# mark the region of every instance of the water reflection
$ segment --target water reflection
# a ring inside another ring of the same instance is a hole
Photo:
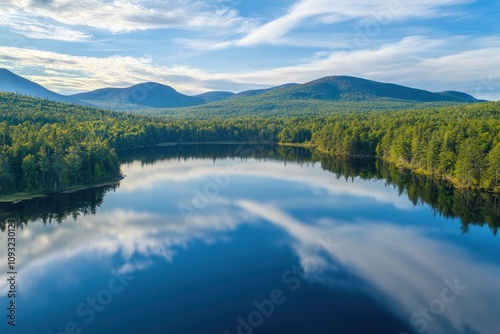
[[[321,218],[314,224],[302,222],[275,205],[266,204],[252,201],[239,201],[241,207],[286,231],[293,239],[292,246],[300,258],[302,269],[313,279],[337,289],[340,283],[336,278],[340,268],[354,274],[363,279],[367,292],[381,297],[394,312],[404,318],[410,314],[415,314],[409,322],[418,330],[428,330],[433,333],[493,333],[500,323],[493,319],[492,311],[500,298],[499,263],[488,263],[458,244],[439,238],[429,237],[427,230],[419,227],[402,228],[399,222],[361,221],[340,221],[333,219]],[[442,299],[442,290],[450,285],[459,287],[457,295],[442,312],[434,301]],[[434,306],[437,310],[433,313],[429,305]]]
[[[492,313],[500,299],[500,266],[498,240],[492,233],[478,225],[488,223],[494,232],[498,223],[498,201],[493,195],[459,193],[440,183],[389,168],[376,161],[359,159],[344,160],[312,155],[311,151],[295,148],[259,147],[248,150],[239,146],[184,146],[136,151],[122,156],[125,178],[118,188],[92,189],[86,192],[1,206],[3,217],[14,215],[24,222],[17,235],[18,247],[17,256],[20,287],[19,303],[25,319],[19,323],[18,333],[59,332],[73,319],[85,333],[109,333],[110,326],[123,333],[237,333],[240,317],[246,321],[255,309],[253,302],[268,299],[272,290],[280,289],[287,302],[276,306],[276,312],[252,330],[256,333],[355,333],[360,332],[493,333],[500,324]],[[135,281],[89,324],[75,312],[78,304],[102,290],[114,272],[135,275]],[[437,212],[461,218],[469,233],[463,235],[458,223],[441,216],[433,216]],[[1,305],[6,303],[7,282],[3,276],[0,281]],[[474,204],[470,212],[456,204],[464,200]],[[6,258],[6,247],[1,246],[0,258]],[[42,224],[52,219],[64,224]],[[58,313],[57,320],[48,314]]]
[[[118,184],[104,186],[91,188],[76,192],[59,194],[54,196],[50,196],[21,201],[13,203],[0,203],[0,228],[3,233],[5,230],[5,220],[8,218],[15,218],[18,223],[23,225],[35,221],[40,220],[45,224],[54,222],[61,223],[71,216],[76,220],[79,215],[95,215],[98,207],[102,205],[105,194],[110,191],[116,191]]]
[[[383,180],[387,185],[396,189],[398,194],[410,200],[413,205],[429,205],[435,213],[447,218],[458,219],[462,222],[462,232],[467,233],[471,225],[488,226],[495,235],[500,225],[500,195],[454,188],[449,182],[417,174],[412,172],[378,160],[373,163],[369,160],[359,159],[341,159],[324,155],[319,155],[322,168],[333,173],[339,178],[358,177],[364,180]]]
[[[303,148],[262,145],[188,145],[170,147],[156,147],[122,152],[121,156],[122,164],[126,165],[129,178],[119,191],[133,191],[139,189],[150,189],[155,182],[175,177],[180,181],[184,178],[195,178],[212,173],[218,168],[215,162],[227,159],[236,162],[254,159],[258,162],[274,161],[278,164],[297,163],[301,166],[313,166],[317,163],[325,170],[334,174],[337,179],[351,180],[358,178],[367,181],[383,180],[387,186],[397,189],[397,194],[390,188],[383,191],[377,186],[376,192],[369,193],[374,184],[367,183],[359,184],[348,184],[340,183],[333,186],[329,183],[332,179],[324,176],[315,181],[321,183],[331,191],[344,191],[378,197],[381,202],[389,202],[401,209],[427,204],[438,214],[447,218],[458,219],[462,222],[461,230],[466,233],[471,225],[488,226],[495,235],[500,224],[500,196],[489,193],[454,189],[449,183],[413,173],[378,160],[367,158],[343,158],[319,154]],[[70,215],[76,219],[80,215],[94,215],[102,203],[106,192],[116,190],[120,184],[88,189],[73,193],[34,199],[13,204],[9,203],[0,203],[0,229],[4,232],[6,218],[14,216],[23,224],[40,219],[45,223],[62,222]],[[210,166],[198,161],[199,168],[190,170],[190,175],[184,174],[182,165],[164,167],[158,161],[189,161],[194,162],[201,158],[214,160],[214,166]],[[284,174],[275,176],[291,180],[302,181],[300,170],[296,175]],[[264,170],[268,168],[257,163],[249,169],[256,168],[254,174],[258,176],[258,170]],[[314,182],[310,177],[309,182]]]

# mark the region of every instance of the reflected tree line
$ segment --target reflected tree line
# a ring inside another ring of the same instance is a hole
[[[415,205],[429,205],[435,213],[451,219],[460,219],[463,233],[468,233],[470,225],[488,226],[495,236],[500,223],[500,196],[497,194],[457,188],[447,181],[415,173],[375,158],[357,157],[341,157],[322,154],[308,148],[259,144],[208,145],[179,145],[168,147],[153,147],[122,152],[119,157],[121,163],[126,164],[138,161],[145,165],[167,160],[214,159],[212,160],[225,159],[243,160],[250,159],[280,161],[284,163],[296,163],[306,165],[320,163],[323,169],[330,172],[337,178],[359,178],[365,180],[385,180],[387,186],[393,187],[402,196],[406,196]],[[5,232],[5,221],[9,218],[16,218],[21,227],[30,222],[40,220],[45,224],[54,222],[61,223],[71,216],[75,221],[79,216],[94,215],[102,204],[106,193],[117,189],[119,184],[87,189],[72,193],[66,193],[14,203],[0,203],[0,229]]]
[[[236,160],[255,159],[264,161],[269,160],[287,162],[308,163],[312,163],[313,155],[311,150],[300,147],[288,146],[280,146],[272,144],[260,143],[253,143],[251,144],[209,144],[162,146],[155,146],[149,147],[139,150],[134,150],[124,151],[120,153],[120,162],[127,164],[136,161],[141,161],[143,165],[153,164],[158,161],[171,160],[185,161],[195,159],[211,159],[215,161],[219,159],[232,159]]]
[[[314,154],[314,159],[320,159],[322,168],[332,173],[338,178],[351,178],[358,177],[364,180],[385,180],[387,186],[390,186],[397,190],[400,196],[406,196],[415,205],[429,205],[435,213],[447,218],[460,220],[462,233],[467,233],[471,224],[481,226],[487,225],[495,236],[500,225],[500,196],[497,194],[473,190],[456,188],[450,182],[415,173],[410,170],[398,167],[381,159],[369,158],[343,158],[320,154]]]
[[[53,194],[81,186],[121,179],[118,152],[164,143],[244,142],[262,140],[273,143],[313,146],[322,151],[341,156],[361,155],[381,157],[385,160],[451,181],[459,188],[482,189],[500,193],[500,102],[477,103],[436,109],[362,112],[353,107],[349,113],[335,110],[333,115],[295,117],[284,115],[278,117],[244,116],[225,118],[175,119],[118,113],[84,106],[71,105],[0,92],[0,195],[14,195],[9,198],[18,198],[19,194]],[[302,110],[309,109],[304,104]]]
[[[0,203],[0,230],[4,233],[6,226],[6,219],[15,219],[19,227],[22,228],[30,222],[41,220],[43,224],[50,224],[54,222],[60,224],[68,218],[71,217],[76,221],[79,216],[95,215],[98,208],[102,205],[105,195],[109,191],[114,191],[118,188],[119,184],[114,184],[100,187],[96,187],[69,193],[60,193],[55,195],[31,199],[13,203]]]

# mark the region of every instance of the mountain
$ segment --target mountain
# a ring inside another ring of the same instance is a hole
[[[15,74],[8,70],[0,67],[0,91],[5,92],[16,93],[30,96],[35,97],[43,98],[59,102],[62,102],[78,104],[87,104],[74,98],[58,94],[54,92],[49,90],[38,84]]]
[[[466,102],[471,103],[480,101],[485,102],[485,100],[478,100],[472,96],[468,94],[462,92],[454,91],[445,91],[443,92],[439,92],[438,94],[442,95],[447,96],[461,100],[462,102]]]
[[[298,85],[300,85],[296,83],[287,83],[289,84],[285,84],[265,89],[261,89],[249,90],[238,93],[233,96],[233,98],[249,97],[259,95],[284,88],[294,87]]]
[[[205,118],[218,117],[249,116],[247,115],[284,117],[289,116],[322,115],[330,115],[347,112],[367,112],[387,110],[420,109],[434,108],[466,103],[480,102],[476,99],[465,93],[450,91],[436,93],[389,83],[384,83],[348,76],[330,76],[302,84],[288,84],[267,89],[246,91],[235,95],[227,99],[188,108],[159,111],[163,114]]]
[[[452,91],[434,92],[388,83],[383,83],[350,76],[328,76],[303,84],[290,83],[270,88],[244,91],[237,94],[229,92],[215,91],[193,96],[188,96],[180,93],[170,86],[152,82],[141,83],[127,88],[105,88],[69,96],[60,95],[15,74],[6,69],[0,69],[0,91],[18,93],[63,102],[81,104],[90,104],[109,109],[184,115],[188,113],[195,115],[216,115],[221,116],[255,114],[260,115],[280,115],[326,114],[342,111],[361,111],[437,107],[451,104],[480,102],[472,96],[462,92]]]
[[[478,102],[475,98],[465,93],[451,91],[435,93],[424,90],[411,88],[395,84],[383,83],[355,77],[343,76],[328,76],[304,84],[288,86],[277,87],[261,94],[261,97],[270,97],[282,99],[290,99],[301,100],[308,99],[340,101],[367,101],[377,99],[389,99],[419,102]]]
[[[199,105],[205,103],[202,99],[181,94],[171,87],[157,83],[151,82],[138,84],[127,88],[104,88],[89,92],[72,95],[71,97],[94,104],[101,107],[116,109],[135,109],[139,107],[162,108],[166,108],[183,107]]]
[[[223,91],[210,91],[212,92],[208,92],[201,94],[193,96],[194,97],[202,100],[206,103],[214,102],[227,99],[232,97],[236,94],[235,93]]]

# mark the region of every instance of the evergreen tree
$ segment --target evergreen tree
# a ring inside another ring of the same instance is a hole
[[[469,138],[461,144],[455,168],[456,178],[460,185],[468,187],[473,186],[478,186],[480,183],[481,175],[483,168],[484,154],[474,138]]]
[[[495,191],[500,191],[500,141],[495,146],[489,153],[487,157],[487,169],[483,183],[483,186],[488,189],[491,189]]]

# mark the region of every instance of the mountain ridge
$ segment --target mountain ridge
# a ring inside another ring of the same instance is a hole
[[[263,110],[275,108],[281,104],[286,108],[285,104],[295,101],[302,103],[314,103],[320,101],[327,103],[335,102],[345,105],[349,104],[378,102],[398,104],[399,102],[424,103],[432,102],[441,103],[468,103],[481,102],[474,97],[463,92],[449,90],[440,92],[433,92],[391,83],[386,83],[350,76],[327,76],[301,84],[290,83],[263,89],[248,90],[236,93],[221,91],[212,91],[192,96],[182,94],[170,86],[153,82],[144,82],[124,88],[115,88],[109,87],[66,96],[55,93],[36,83],[17,75],[6,69],[0,69],[0,91],[29,95],[61,102],[91,105],[109,109],[138,111],[150,109],[159,109],[197,107],[207,105],[207,109],[228,106],[232,107],[252,105]]]
[[[259,95],[283,88],[286,88],[296,86],[301,84],[295,83],[286,83],[288,84],[283,84],[278,86],[274,86],[269,88],[261,89],[255,89],[243,91],[236,94],[231,98],[234,98],[249,97]]]
[[[0,91],[25,95],[34,97],[43,98],[59,102],[88,105],[87,104],[74,98],[56,93],[34,82],[16,74],[5,68],[0,68]]]
[[[478,100],[468,94],[462,92],[448,91],[435,93],[426,90],[418,89],[391,83],[384,83],[356,77],[348,76],[327,76],[303,84],[288,86],[283,86],[262,94],[266,96],[280,95],[284,97],[296,99],[337,100],[349,100],[358,101],[382,98],[422,102],[477,102]]]
[[[103,88],[88,92],[71,95],[72,97],[103,107],[115,106],[115,108],[126,108],[134,105],[143,107],[158,108],[170,108],[194,106],[205,103],[202,99],[186,95],[180,93],[170,86],[154,82],[146,82],[123,88]]]
[[[208,103],[213,102],[214,102],[227,99],[232,97],[236,95],[235,93],[226,91],[210,91],[200,94],[192,96],[198,98]]]

